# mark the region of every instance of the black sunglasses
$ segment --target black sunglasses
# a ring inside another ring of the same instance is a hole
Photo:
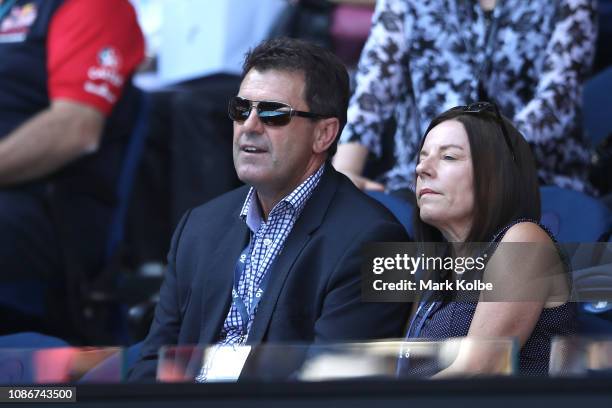
[[[319,119],[328,118],[334,116],[301,111],[293,109],[290,105],[284,103],[271,101],[253,101],[237,96],[230,98],[228,109],[228,114],[231,120],[241,123],[247,120],[250,115],[252,108],[256,107],[257,116],[262,123],[267,126],[284,126],[290,123],[292,116],[298,116],[313,119]]]
[[[510,139],[505,123],[497,105],[493,103],[489,102],[477,102],[469,105],[462,106],[458,106],[451,109],[452,110],[460,110],[465,113],[474,114],[479,114],[483,112],[490,112],[494,114],[496,119],[499,123],[506,143],[509,149],[512,156],[514,162],[516,162],[515,152]]]

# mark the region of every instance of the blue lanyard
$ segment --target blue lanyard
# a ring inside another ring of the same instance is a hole
[[[407,333],[407,338],[415,338],[419,337],[423,327],[429,316],[432,312],[439,302],[434,301],[430,303],[426,310],[424,314],[416,326],[416,328],[414,327],[416,322],[419,317],[421,310],[427,305],[428,301],[421,301],[417,310],[409,326]]]
[[[242,252],[236,264],[234,272],[234,282],[232,290],[232,299],[240,315],[242,323],[242,335],[246,336],[248,333],[249,312],[254,313],[269,282],[270,273],[267,271],[259,285],[256,289],[255,293],[249,305],[249,309],[247,309],[245,302],[239,294],[238,286],[239,282],[245,271],[247,263],[251,254],[253,238]]]
[[[415,328],[415,324],[419,318],[420,313],[423,309],[428,303],[426,300],[421,301],[417,310],[415,314],[410,323],[405,340],[409,340],[411,338],[418,338],[421,332],[423,327],[429,316],[433,311],[437,304],[441,302],[435,301],[430,303],[422,317]],[[403,350],[403,346],[402,346],[398,363],[396,370],[396,376],[401,376],[402,371],[408,368],[410,364],[409,360],[402,360]]]
[[[8,0],[0,6],[0,21],[5,17],[12,8],[16,2],[18,0]]]

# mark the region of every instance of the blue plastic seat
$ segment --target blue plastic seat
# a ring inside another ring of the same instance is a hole
[[[24,332],[10,335],[0,336],[0,384],[19,384],[34,383],[34,379],[32,355],[32,350],[40,350],[61,347],[70,347],[70,345],[61,339],[33,332]],[[136,343],[120,353],[109,357],[88,371],[78,382],[83,383],[100,383],[116,381],[116,373],[121,370],[122,378],[138,359],[142,343]]]
[[[541,222],[550,229],[559,242],[597,242],[610,227],[611,217],[610,211],[607,206],[600,201],[583,193],[553,186],[545,186],[541,188],[542,214]]]
[[[386,207],[397,219],[404,227],[410,237],[414,237],[414,231],[412,223],[412,219],[414,210],[413,206],[407,201],[395,196],[383,192],[375,191],[367,191],[367,194],[374,198]]]
[[[609,67],[588,80],[585,84],[583,92],[583,119],[584,129],[593,146],[597,145],[608,135],[612,133],[612,67]]]
[[[569,243],[596,243],[610,229],[611,215],[607,206],[600,201],[583,193],[551,186],[541,187],[542,201],[542,223],[550,229],[560,242]],[[578,330],[581,335],[612,335],[612,303],[605,301],[591,302],[579,303],[578,314]],[[584,264],[584,254],[579,254],[580,245],[577,245],[571,261],[574,272],[575,285],[579,286],[581,291],[587,290],[612,291],[612,273],[589,273],[588,264]],[[587,259],[589,250],[593,250],[593,245],[586,244]]]
[[[34,378],[31,349],[40,349],[70,346],[61,339],[33,332],[24,332],[10,335],[0,336],[0,384],[21,384],[32,383]]]

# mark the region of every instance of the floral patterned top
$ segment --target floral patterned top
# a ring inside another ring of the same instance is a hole
[[[438,114],[456,105],[463,105],[480,100],[491,100],[497,103],[503,114],[512,120],[532,146],[538,164],[540,182],[583,191],[592,191],[586,179],[589,152],[581,131],[580,116],[583,81],[593,61],[596,30],[595,0],[498,0],[493,12],[484,12],[476,0],[379,0],[373,18],[372,30],[362,53],[356,76],[357,87],[349,105],[347,125],[341,137],[341,143],[358,142],[377,155],[381,154],[381,137],[385,121],[394,115],[397,125],[394,141],[395,166],[380,179],[390,191],[408,187],[414,190],[414,170],[420,141],[430,121]]]

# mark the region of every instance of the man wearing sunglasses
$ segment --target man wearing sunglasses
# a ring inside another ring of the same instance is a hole
[[[266,342],[301,343],[350,341],[401,336],[408,309],[405,304],[361,302],[361,245],[373,241],[406,241],[407,237],[402,227],[393,216],[376,202],[362,193],[345,177],[334,170],[329,161],[336,149],[337,137],[345,124],[349,93],[348,74],[339,60],[325,49],[300,40],[276,39],[262,43],[248,54],[243,67],[243,77],[238,95],[229,101],[228,113],[233,122],[233,158],[238,177],[247,184],[185,214],[174,235],[168,259],[169,263],[152,328],[143,346],[140,360],[132,370],[131,379],[141,379],[154,376],[159,346],[170,344],[211,344],[233,346]],[[195,380],[210,381],[215,377],[205,364]]]

